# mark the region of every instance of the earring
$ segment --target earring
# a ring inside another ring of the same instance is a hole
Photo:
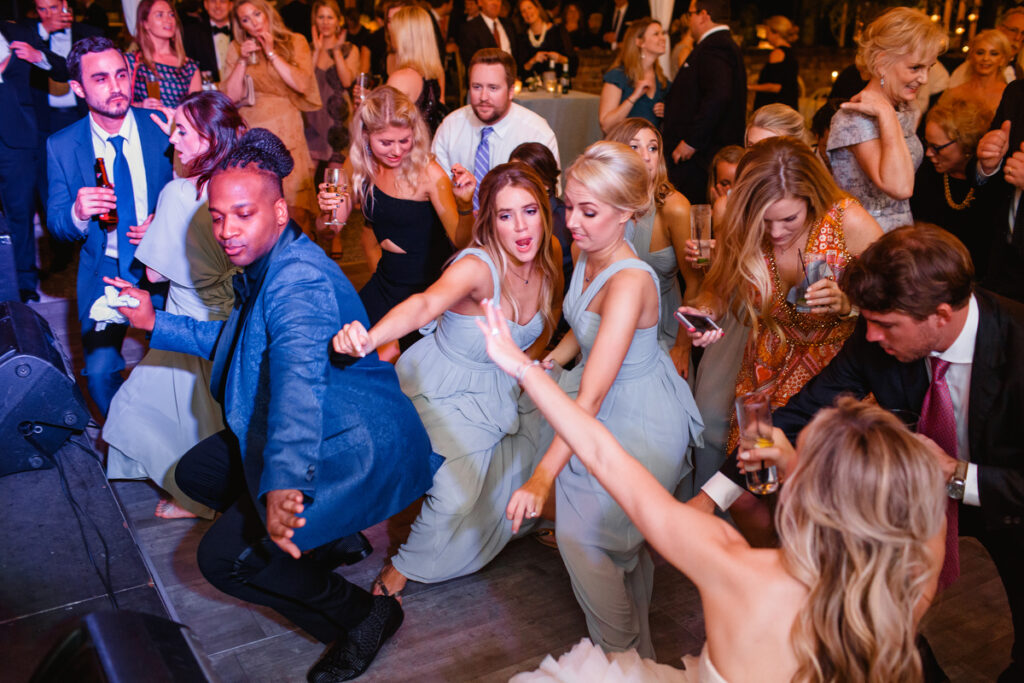
[[[881,78],[880,76],[880,85],[883,86],[885,85],[885,80],[883,75]]]

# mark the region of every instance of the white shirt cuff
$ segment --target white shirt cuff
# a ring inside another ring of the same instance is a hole
[[[78,228],[81,233],[85,234],[89,228],[90,220],[88,219],[84,221],[79,220],[76,215],[74,211],[74,205],[72,204],[70,211],[71,219],[73,224]]]
[[[49,62],[47,57],[45,53],[41,51],[42,57],[38,62],[34,63],[34,66],[47,71],[51,70],[52,66]]]
[[[969,463],[967,469],[963,501],[964,504],[974,506],[980,506],[980,494],[978,482],[978,465],[973,463]]]
[[[976,175],[976,182],[979,184],[983,184],[990,178],[994,176],[1002,169],[1003,164],[1002,160],[992,173],[986,174],[983,170],[980,163],[975,167]]]
[[[744,489],[737,485],[725,475],[719,472],[714,475],[711,479],[702,486],[702,491],[712,499],[720,510],[725,511],[742,495]]]

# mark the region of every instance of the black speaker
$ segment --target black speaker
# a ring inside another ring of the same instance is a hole
[[[30,683],[64,683],[70,681],[81,683],[197,683],[217,680],[201,648],[190,630],[178,623],[156,616],[129,611],[88,613],[74,630],[48,654],[30,679]]]
[[[70,371],[70,364],[64,356],[46,321],[30,308],[19,301],[0,301],[0,445],[0,476],[28,470],[53,467],[48,456],[56,452],[73,433],[83,431],[90,420],[85,400]]]

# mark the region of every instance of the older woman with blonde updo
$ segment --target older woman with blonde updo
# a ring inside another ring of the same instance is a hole
[[[913,193],[914,175],[923,157],[923,148],[915,133],[915,113],[911,107],[920,88],[927,83],[929,70],[948,43],[944,32],[921,11],[904,7],[887,10],[863,31],[857,58],[858,69],[870,76],[868,85],[849,102],[843,104],[832,120],[827,147],[828,156],[834,176],[840,187],[854,195],[886,231],[912,222],[909,199]]]
[[[263,127],[272,130],[287,147],[295,162],[293,171],[283,181],[285,198],[289,206],[289,214],[306,230],[311,230],[317,209],[313,170],[314,166],[307,143],[301,113],[321,109],[322,102],[309,46],[303,37],[287,30],[278,12],[265,0],[238,0],[232,10],[233,41],[225,58],[220,88],[238,107],[249,128]]]
[[[966,82],[946,90],[939,101],[953,101],[971,99],[978,100],[986,108],[994,112],[998,106],[1007,83],[1004,71],[1014,56],[1010,41],[1001,30],[991,29],[977,33],[969,43],[966,63],[968,77]]]
[[[659,278],[652,268],[636,257],[625,237],[626,223],[649,209],[651,201],[649,174],[640,156],[623,143],[599,142],[590,146],[565,173],[566,220],[580,253],[562,310],[572,329],[546,359],[564,365],[582,353],[582,362],[559,378],[559,385],[589,414],[596,417],[666,490],[672,490],[690,470],[686,449],[701,434],[702,424],[688,387],[659,341]],[[654,570],[641,533],[547,423],[540,424],[535,441],[524,440],[523,446],[545,453],[527,483],[514,493],[507,509],[515,533],[524,519],[539,517],[555,491],[558,513],[555,522],[559,548],[579,603],[586,616],[591,641],[610,652],[634,647],[646,658],[654,655],[647,618]],[[531,431],[528,423],[521,431]]]

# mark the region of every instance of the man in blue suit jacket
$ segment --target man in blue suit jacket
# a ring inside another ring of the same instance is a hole
[[[431,445],[414,407],[401,391],[394,368],[373,354],[357,359],[331,354],[330,341],[346,320],[369,321],[357,293],[339,268],[290,221],[280,182],[294,167],[286,146],[268,130],[256,128],[245,134],[208,187],[214,235],[233,264],[245,268],[236,278],[236,304],[227,322],[204,322],[162,312],[155,314],[144,291],[130,287],[122,290],[142,301],[138,309],[121,309],[134,326],[152,331],[152,347],[212,358],[211,391],[223,405],[228,429],[195,445],[176,466],[176,483],[190,497],[222,512],[201,541],[196,558],[205,577],[220,590],[244,600],[271,607],[331,647],[310,673],[309,680],[321,682],[348,680],[364,672],[385,640],[399,628],[404,614],[394,596],[373,596],[333,572],[332,556],[341,540],[404,509],[432,484]],[[125,288],[127,281],[110,278],[108,282]]]
[[[134,259],[135,249],[149,224],[159,193],[172,176],[168,139],[146,111],[130,108],[130,76],[123,56],[108,38],[95,36],[76,42],[66,61],[72,89],[90,107],[88,116],[51,136],[46,143],[49,186],[47,226],[57,239],[83,241],[77,281],[78,314],[81,326],[89,393],[105,417],[114,393],[121,384],[124,365],[121,349],[127,326],[110,324],[100,331],[89,317],[90,306],[103,294],[103,276],[117,276],[134,284],[144,277],[144,266]],[[116,189],[97,188],[94,166],[97,158],[104,158],[109,179]],[[101,223],[97,218],[116,207],[119,219],[117,226]]]

